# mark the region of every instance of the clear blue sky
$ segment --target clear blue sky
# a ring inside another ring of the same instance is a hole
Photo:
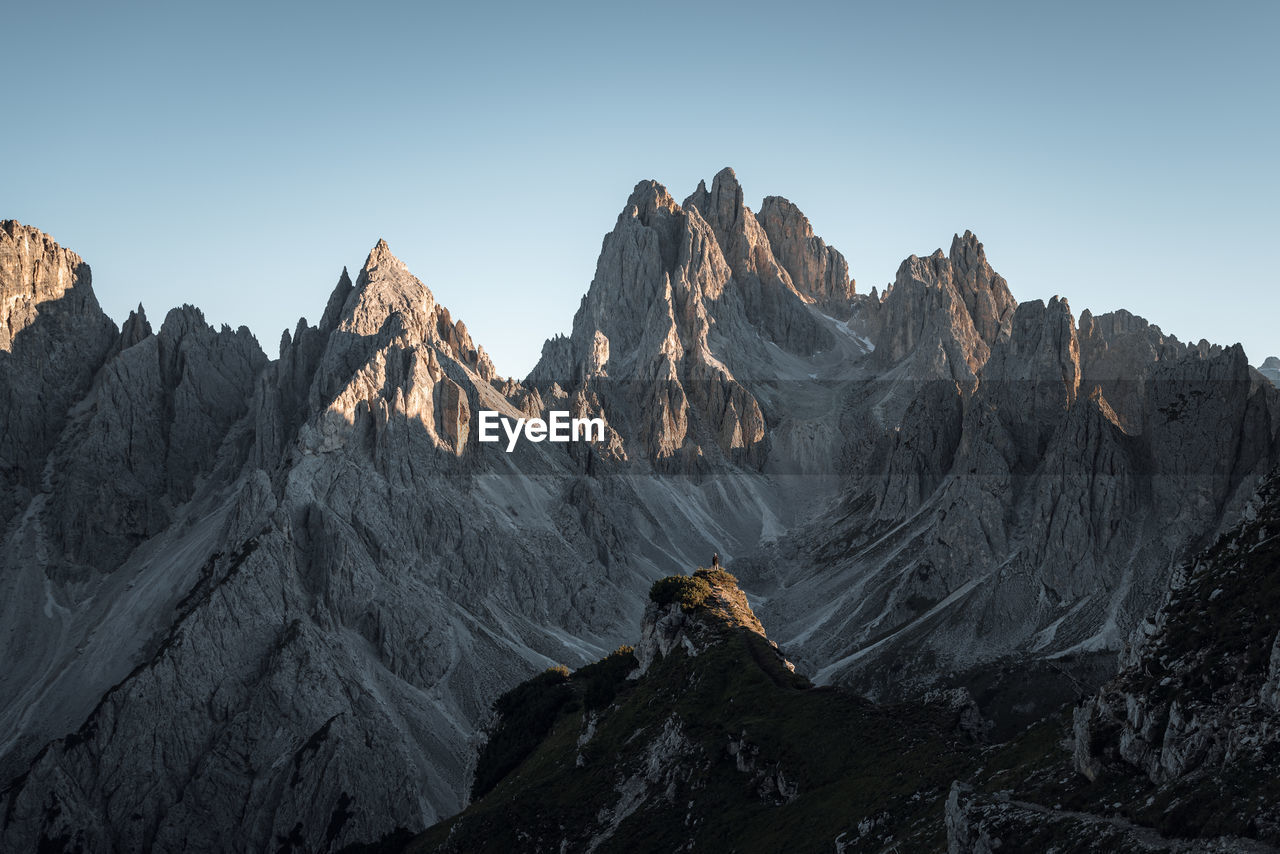
[[[273,357],[282,330],[304,315],[315,322],[343,265],[355,272],[380,236],[462,320],[506,374],[523,376],[552,333],[567,331],[607,232],[637,179],[656,177],[680,199],[724,165],[734,166],[754,209],[768,193],[790,197],[848,258],[861,290],[889,282],[903,257],[948,246],[952,233],[972,228],[1020,300],[1066,295],[1075,311],[1126,307],[1184,339],[1243,342],[1253,364],[1280,350],[1280,266],[1277,262],[1280,130],[1280,3],[776,3],[246,4],[9,3],[2,15],[7,101],[0,139],[0,216],[35,225],[87,258],[101,303],[118,322],[141,300],[156,323],[173,304],[197,303],[213,323],[247,324]]]

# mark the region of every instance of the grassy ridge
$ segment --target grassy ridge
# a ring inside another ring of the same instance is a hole
[[[604,850],[671,851],[692,841],[697,849],[721,851],[830,851],[837,836],[863,841],[849,850],[879,850],[888,839],[915,837],[922,850],[945,848],[940,811],[951,782],[973,766],[974,751],[953,736],[946,713],[926,706],[880,707],[838,690],[813,688],[787,668],[764,637],[744,629],[727,629],[722,638],[693,657],[681,649],[660,660],[639,680],[618,679],[624,661],[617,654],[558,683],[545,675],[535,678],[538,716],[554,705],[557,718],[520,765],[459,816],[429,830],[410,847],[416,851],[496,852],[558,850],[562,840],[570,840],[570,850],[582,850],[620,806],[620,791],[658,770],[656,783],[644,782],[645,799],[634,812],[619,821]],[[676,755],[665,756],[653,747],[674,727],[680,736]],[[582,676],[580,699],[564,702],[560,689],[572,689]],[[796,792],[790,799],[777,789],[778,776]],[[593,714],[594,734],[578,747]],[[614,692],[612,702],[604,702],[605,684]],[[590,690],[596,702],[584,702]]]

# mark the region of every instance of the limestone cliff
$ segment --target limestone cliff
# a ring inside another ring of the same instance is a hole
[[[66,422],[68,410],[83,396],[116,339],[116,327],[100,308],[92,291],[90,270],[80,257],[35,229],[12,220],[0,221],[0,401],[0,525],[4,524],[38,492],[45,461]]]

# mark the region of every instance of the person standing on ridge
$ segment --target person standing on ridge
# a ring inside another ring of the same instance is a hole
[[[713,553],[713,557],[711,563],[712,569],[718,569],[720,566],[720,561],[719,557],[718,553]]]

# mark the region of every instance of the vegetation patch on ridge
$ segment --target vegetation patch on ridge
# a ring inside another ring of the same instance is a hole
[[[609,656],[572,673],[562,665],[550,668],[501,695],[492,705],[496,718],[478,758],[471,794],[472,801],[480,799],[524,761],[546,738],[562,715],[586,710],[593,711],[609,705],[629,673],[638,666],[632,647],[624,645]]]
[[[663,578],[655,582],[650,591],[650,599],[659,605],[679,604],[684,612],[691,612],[702,606],[711,592],[711,586],[704,577],[677,575]]]

